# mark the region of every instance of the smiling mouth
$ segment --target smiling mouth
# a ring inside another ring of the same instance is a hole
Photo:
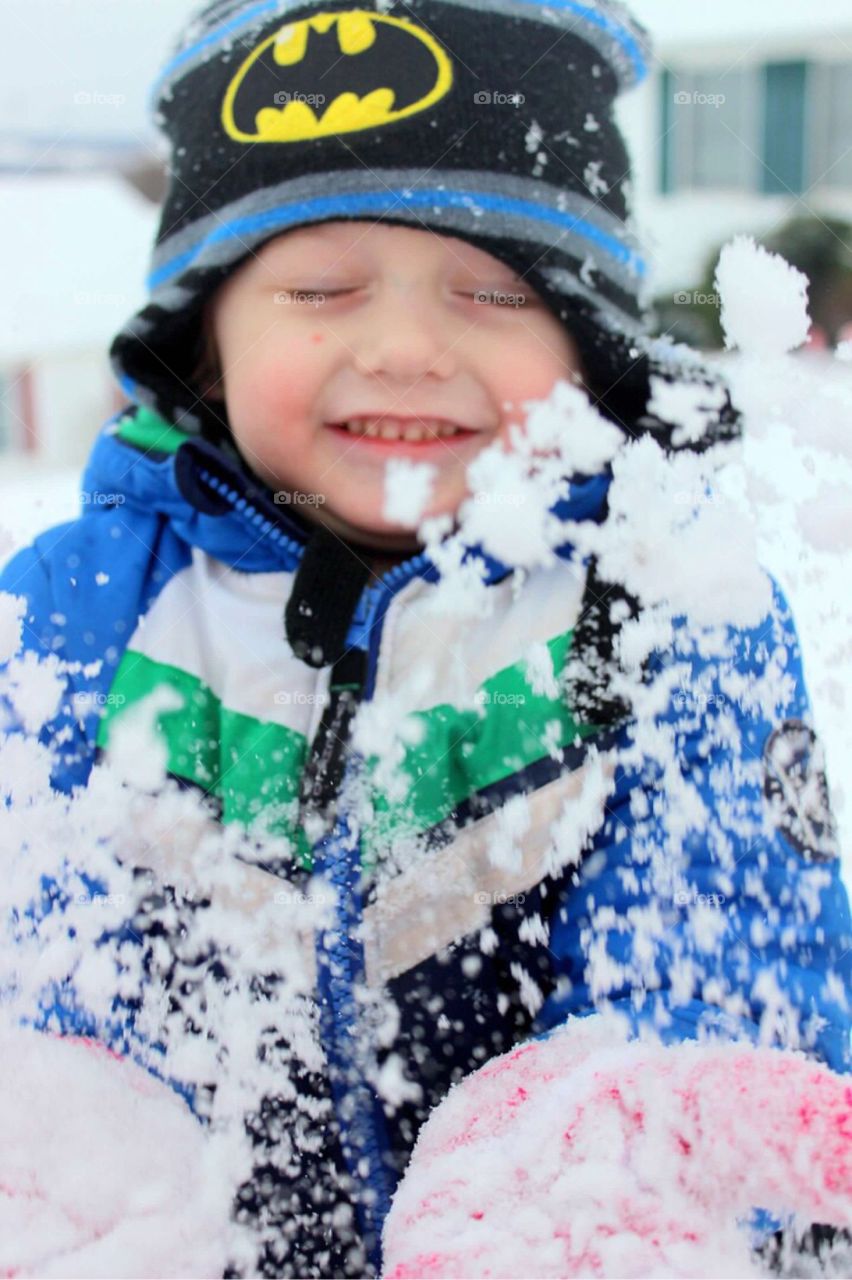
[[[469,438],[481,433],[445,419],[433,418],[406,419],[385,415],[381,417],[354,418],[339,422],[327,423],[327,426],[350,438],[368,440],[375,443],[434,444]]]

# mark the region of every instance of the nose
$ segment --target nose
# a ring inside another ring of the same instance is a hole
[[[441,316],[438,301],[425,296],[425,292],[401,286],[383,290],[371,303],[368,313],[362,316],[357,341],[353,342],[356,369],[360,374],[385,377],[408,382],[429,376],[443,380],[451,379],[458,371],[458,361],[453,349],[453,338]]]

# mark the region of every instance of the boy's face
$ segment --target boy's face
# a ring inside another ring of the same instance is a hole
[[[455,513],[466,492],[466,467],[476,454],[523,420],[523,401],[546,398],[556,381],[581,371],[575,344],[537,294],[498,259],[458,238],[381,222],[337,221],[293,229],[268,242],[222,285],[209,306],[208,321],[222,371],[222,388],[234,437],[251,468],[274,489],[321,496],[316,505],[300,504],[299,511],[349,539],[382,549],[405,549],[415,544],[412,532],[383,518],[385,469],[389,459],[404,458],[433,464],[438,470],[425,516]]]

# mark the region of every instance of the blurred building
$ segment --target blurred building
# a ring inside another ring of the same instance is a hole
[[[106,146],[103,150],[85,139],[54,139],[0,141],[0,199],[7,233],[0,242],[0,267],[4,286],[0,298],[0,452],[30,454],[57,466],[81,464],[101,423],[125,401],[111,373],[107,353],[113,335],[144,299],[144,278],[156,221],[156,206],[147,193],[158,196],[163,169],[135,147]]]
[[[631,7],[653,32],[658,64],[644,85],[621,101],[621,119],[631,142],[639,219],[654,256],[654,293],[697,286],[710,251],[739,231],[765,236],[794,216],[836,217],[852,222],[852,6],[828,0],[809,6],[782,0],[717,1],[713,6],[675,5],[666,0],[633,0]]]

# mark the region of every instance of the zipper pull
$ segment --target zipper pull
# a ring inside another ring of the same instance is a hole
[[[285,633],[294,654],[308,665],[317,668],[334,664],[344,651],[351,620],[370,574],[369,564],[346,542],[323,526],[318,526],[311,533],[284,612]]]
[[[344,774],[352,721],[363,695],[367,669],[367,654],[363,649],[351,648],[342,654],[332,666],[328,698],[301,777],[299,796],[299,824],[303,825],[312,818],[332,819],[337,798]]]

